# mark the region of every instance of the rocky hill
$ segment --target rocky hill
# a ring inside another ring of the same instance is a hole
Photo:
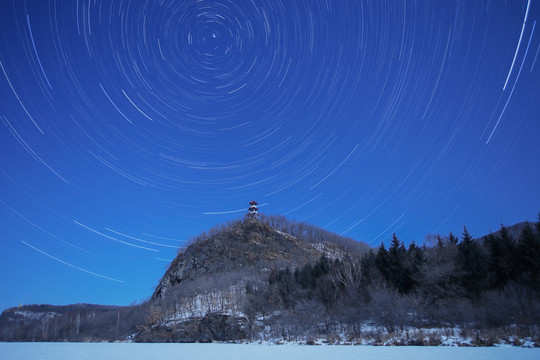
[[[285,227],[279,225],[284,223],[277,218],[266,218],[261,221],[247,219],[230,223],[197,238],[175,258],[157,286],[148,304],[152,319],[152,326],[143,327],[136,339],[142,341],[189,341],[232,340],[246,338],[246,329],[249,321],[246,317],[246,295],[248,287],[261,288],[267,283],[271,272],[286,268],[296,269],[317,261],[324,256],[330,259],[335,259],[351,256],[351,252],[343,244],[349,241],[343,237],[314,235],[324,230],[302,224]],[[357,255],[368,249],[367,245],[357,247]],[[299,237],[293,235],[278,228],[296,233]],[[309,235],[310,241],[301,238]],[[269,224],[275,221],[274,227]]]
[[[258,221],[239,221],[223,227],[212,235],[206,238],[197,240],[178,254],[156,288],[151,300],[156,300],[164,298],[171,287],[180,286],[185,281],[204,277],[220,275],[225,273],[236,272],[240,269],[252,271],[263,271],[269,268],[284,266],[290,266],[297,267],[320,258],[323,253],[321,246],[317,247],[288,234],[273,229],[269,224]]]

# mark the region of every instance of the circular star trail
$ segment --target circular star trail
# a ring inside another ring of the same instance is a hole
[[[433,1],[227,0],[98,1],[14,0],[0,4],[0,213],[2,221],[0,269],[9,275],[0,286],[13,289],[0,304],[96,302],[125,304],[149,296],[165,267],[188,238],[215,225],[242,216],[250,199],[259,201],[263,214],[282,214],[373,245],[388,241],[394,231],[401,240],[421,242],[427,233],[460,233],[464,224],[478,237],[505,224],[536,219],[540,202],[540,59],[539,1]]]

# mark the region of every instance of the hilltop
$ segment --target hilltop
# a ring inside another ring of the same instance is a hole
[[[238,221],[221,227],[206,238],[199,238],[178,254],[163,277],[152,296],[152,300],[162,299],[170,288],[182,285],[187,281],[220,274],[237,272],[238,270],[261,271],[269,267],[292,266],[297,267],[319,258],[324,253],[313,245],[300,240],[295,237],[273,229],[268,223],[256,221]]]

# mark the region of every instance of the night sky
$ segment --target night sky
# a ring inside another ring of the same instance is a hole
[[[474,237],[523,220],[535,221],[540,210],[540,57],[539,0],[419,1],[378,0],[1,0],[0,10],[0,309],[29,303],[78,303],[127,304],[149,297],[167,266],[187,239],[213,226],[243,216],[250,200],[258,200],[262,214],[280,214],[374,245],[389,241],[394,231],[403,242],[422,242],[427,233],[461,233],[465,224]]]

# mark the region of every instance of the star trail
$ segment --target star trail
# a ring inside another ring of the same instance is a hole
[[[476,237],[520,221],[535,221],[540,210],[540,38],[536,24],[540,19],[540,0],[490,1],[294,0],[5,0],[0,5],[0,229],[1,308],[32,303],[91,303],[126,304],[148,297],[169,262],[192,235],[243,215],[251,199],[263,204],[260,213],[285,215],[376,246],[391,239],[393,231],[405,242],[421,242],[428,233],[460,233],[465,224]]]

